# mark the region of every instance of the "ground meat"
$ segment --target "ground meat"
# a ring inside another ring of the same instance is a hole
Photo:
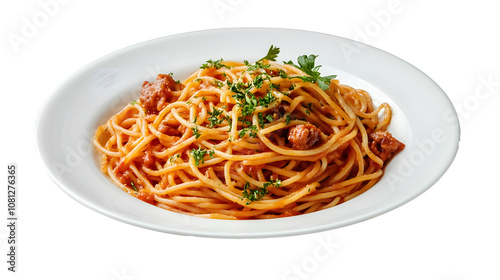
[[[337,160],[341,160],[345,157],[344,152],[349,145],[349,142],[344,142],[346,143],[341,144],[337,149],[331,152],[326,155],[328,164]]]
[[[158,131],[164,134],[171,136],[179,136],[183,134],[176,128],[167,124],[168,123],[164,120],[163,120],[158,127]]]
[[[288,135],[288,139],[291,144],[293,149],[303,150],[308,149],[318,142],[320,139],[320,131],[316,126],[309,124],[304,125],[296,125],[290,129]]]
[[[170,75],[159,74],[156,79],[153,83],[146,81],[143,84],[141,92],[140,101],[143,105],[145,109],[151,113],[159,112],[165,107],[166,107],[171,99],[172,95],[172,90],[174,90],[176,83]]]
[[[143,188],[143,189],[139,190],[141,191],[135,193],[135,196],[139,199],[144,201],[145,202],[155,205],[155,198],[154,194]]]
[[[136,162],[145,166],[150,166],[155,163],[155,159],[151,151],[151,150],[147,149],[143,154],[143,155],[136,158],[135,161]]]
[[[262,170],[265,165],[264,164],[256,165],[247,165],[241,164],[242,167],[244,172],[247,174],[255,174],[260,170]]]
[[[123,171],[115,170],[115,173],[116,177],[121,183],[126,185],[130,183],[131,179],[130,178],[131,172],[127,170]],[[128,165],[127,166],[128,168]]]
[[[392,157],[392,155],[404,149],[405,145],[393,137],[389,132],[385,131],[377,131],[369,134],[369,145],[372,152],[384,161],[387,159]]]
[[[286,115],[290,109],[290,105],[285,101],[284,101],[272,109],[272,114],[274,119],[280,118]]]
[[[240,165],[243,169],[244,172],[248,174],[254,174],[260,170],[264,167],[264,164],[256,165],[246,165],[242,163],[240,163]],[[257,151],[252,149],[242,148],[244,149],[239,149],[234,151],[234,154],[239,155],[252,155],[257,153]]]

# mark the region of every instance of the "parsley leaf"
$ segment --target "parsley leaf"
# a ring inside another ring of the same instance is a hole
[[[324,90],[328,89],[329,86],[332,78],[333,80],[337,75],[332,75],[321,77],[320,71],[318,71],[321,65],[315,66],[315,59],[319,56],[311,54],[310,56],[305,55],[299,56],[297,59],[299,65],[294,64],[292,61],[284,62],[286,64],[292,65],[306,73],[306,74],[310,76],[298,76],[295,78],[299,78],[306,82],[310,82],[314,83],[317,82],[319,87]]]
[[[271,45],[266,56],[258,60],[259,61],[265,60],[276,61],[276,59],[279,53],[280,53],[280,49],[279,47],[275,47],[272,45]]]

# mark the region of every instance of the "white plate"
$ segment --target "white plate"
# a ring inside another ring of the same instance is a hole
[[[262,28],[236,28],[194,32],[165,37],[131,46],[108,55],[88,65],[71,76],[59,86],[44,105],[39,115],[36,132],[38,149],[51,177],[63,191],[82,204],[109,217],[141,227],[176,234],[215,237],[269,237],[302,234],[332,229],[356,223],[376,216],[400,206],[421,194],[435,183],[445,172],[453,160],[458,149],[459,135],[459,124],[455,110],[444,92],[426,75],[408,63],[386,52],[342,38],[324,34],[297,30]],[[271,44],[282,48],[277,61],[294,60],[302,54],[317,54],[323,75],[337,74],[341,83],[368,90],[376,103],[387,102],[394,108],[393,121],[389,129],[395,136],[406,144],[406,148],[387,166],[383,179],[363,195],[333,208],[306,215],[269,220],[240,221],[213,220],[174,213],[145,203],[127,194],[113,184],[100,172],[92,142],[92,136],[97,126],[139,96],[143,80],[154,80],[157,74],[173,72],[176,79],[184,79],[208,59],[243,60],[255,61],[265,55]]]

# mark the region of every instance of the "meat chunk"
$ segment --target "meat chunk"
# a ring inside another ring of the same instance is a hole
[[[389,132],[385,131],[377,131],[369,134],[370,146],[371,151],[381,159],[384,161],[392,157],[396,153],[404,149],[405,145],[393,137]]]
[[[308,149],[318,142],[320,139],[320,130],[315,126],[310,124],[302,125],[303,124],[295,126],[290,129],[288,135],[288,139],[291,144],[293,149],[303,150]]]
[[[156,79],[153,83],[146,81],[143,84],[141,92],[140,101],[143,105],[146,110],[152,113],[158,112],[167,106],[172,97],[172,91],[174,90],[176,83],[170,75],[163,74],[159,74]]]

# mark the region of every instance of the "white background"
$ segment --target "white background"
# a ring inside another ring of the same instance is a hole
[[[189,279],[434,279],[442,280],[500,279],[500,185],[498,181],[499,153],[498,105],[500,100],[500,51],[498,7],[493,6],[494,1],[412,1],[408,0],[344,1],[262,1],[226,0],[182,1],[79,1],[4,1],[0,4],[1,92],[1,174],[0,217],[4,217],[0,227],[0,279],[104,279],[108,280]],[[384,215],[352,226],[320,233],[284,238],[229,240],[179,236],[151,231],[119,222],[88,209],[67,196],[51,181],[42,164],[34,143],[35,122],[41,105],[60,82],[83,66],[115,50],[150,39],[195,30],[239,26],[296,28],[327,33],[361,41],[391,53],[411,63],[434,79],[449,96],[458,111],[462,132],[459,152],[448,172],[427,192],[405,205]],[[6,173],[9,162],[18,164],[18,273],[7,272],[7,208]],[[36,25],[26,34],[28,24]]]

